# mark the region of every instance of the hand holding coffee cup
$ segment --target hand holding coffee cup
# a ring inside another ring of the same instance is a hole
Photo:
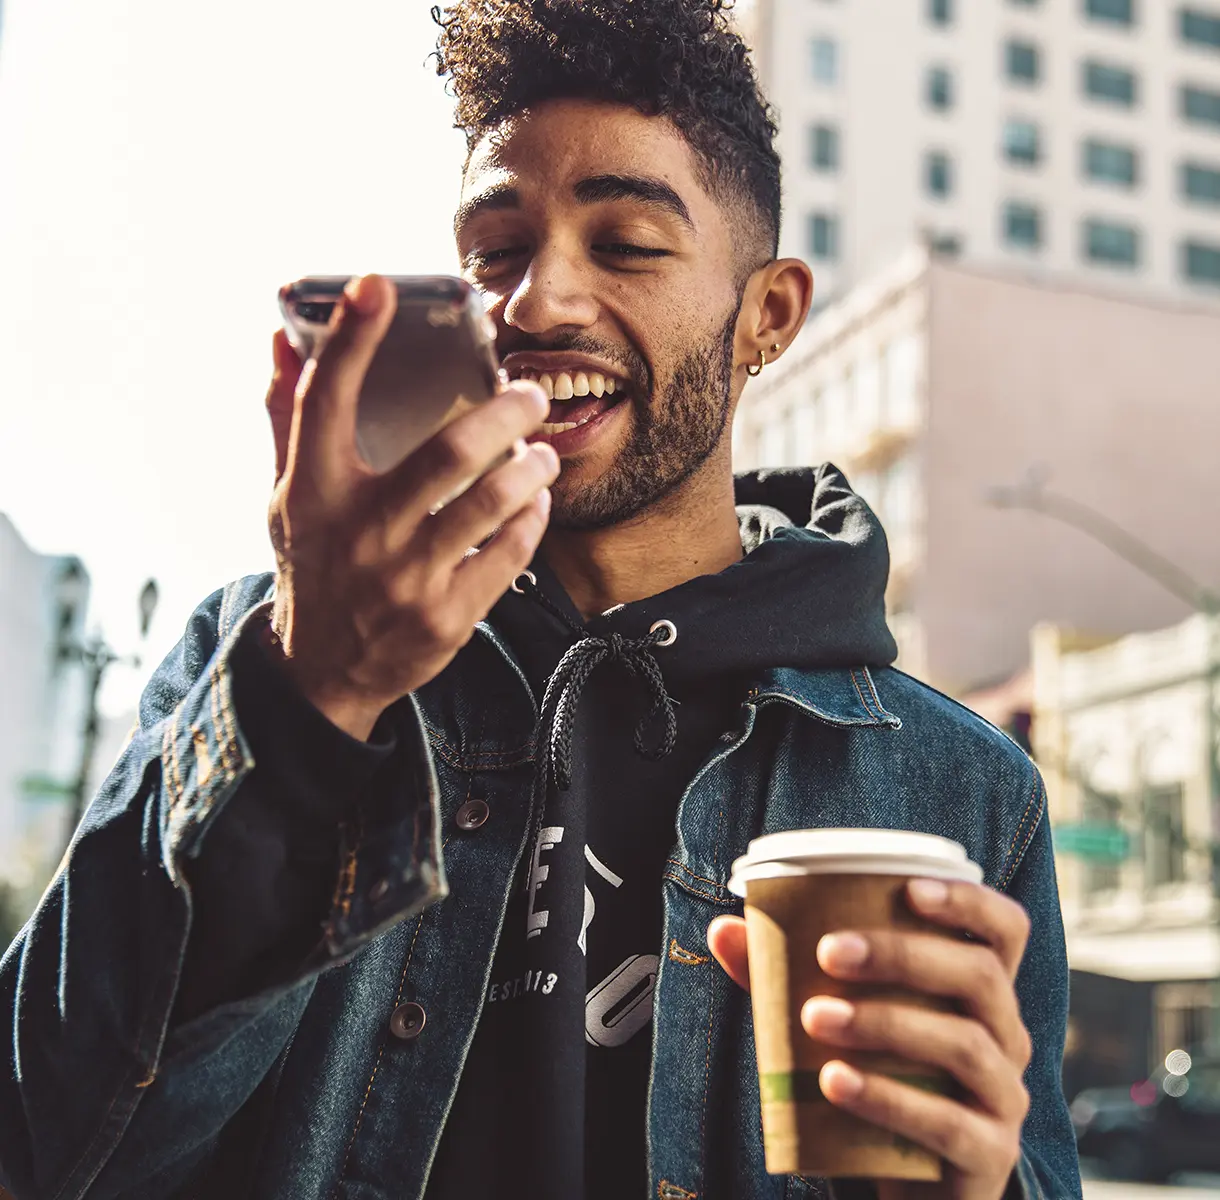
[[[813,830],[760,837],[735,867],[730,887],[746,899],[746,918],[718,918],[708,930],[708,945],[725,970],[752,993],[767,1167],[773,1173],[943,1182],[918,1194],[954,1196],[955,1200],[1000,1200],[1020,1154],[1020,1129],[1029,1103],[1021,1078],[1030,1058],[1030,1040],[1021,1020],[1014,984],[1028,935],[1028,919],[1019,904],[980,884],[981,872],[957,843],[927,835],[885,830]],[[904,1184],[882,1184],[882,1200],[907,1194]]]

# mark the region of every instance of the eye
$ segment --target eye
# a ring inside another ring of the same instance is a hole
[[[601,243],[592,246],[596,252],[620,257],[650,259],[670,256],[671,252],[665,249],[641,246],[628,243]]]
[[[464,266],[468,269],[478,271],[484,271],[506,263],[513,258],[526,252],[526,248],[522,246],[507,246],[469,252],[464,261]]]

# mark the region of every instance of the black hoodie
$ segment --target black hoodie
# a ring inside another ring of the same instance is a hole
[[[889,664],[896,650],[883,618],[889,555],[880,525],[835,467],[742,475],[736,483],[744,558],[727,569],[594,618],[585,625],[544,563],[537,563],[538,592],[506,595],[491,613],[539,697],[560,660],[587,666],[610,645],[628,653],[575,678],[539,745],[563,726],[572,738],[569,787],[546,789],[534,818],[537,834],[505,923],[483,1012],[430,1178],[428,1200],[487,1194],[547,1197],[644,1195],[646,1166],[645,1102],[650,1060],[651,993],[661,933],[661,877],[680,797],[717,739],[738,721],[745,677],[763,668]],[[284,978],[314,946],[331,904],[340,822],[350,797],[392,767],[393,723],[382,720],[369,743],[356,742],[326,721],[266,658],[254,623],[232,654],[236,714],[259,767],[220,814],[190,872],[196,910],[175,1011],[176,1024]],[[670,620],[678,633],[672,645],[640,648],[653,623]],[[640,734],[648,758],[633,749],[640,720],[659,700]]]
[[[737,726],[748,677],[765,668],[885,665],[897,652],[883,615],[889,555],[879,523],[835,468],[741,475],[736,488],[744,557],[729,568],[584,621],[543,559],[532,565],[537,585],[505,596],[489,617],[517,657],[540,705],[562,659],[576,681],[562,695],[552,722],[545,709],[539,743],[544,748],[561,720],[571,741],[570,776],[545,788],[520,886],[509,906],[485,1005],[426,1193],[429,1200],[505,1192],[542,1198],[643,1196],[647,1188],[645,1110],[651,1055],[652,995],[662,928],[661,883],[680,797],[720,736]],[[649,683],[643,654],[656,661],[674,717],[666,739],[665,701]],[[670,645],[641,645],[661,620],[677,630]]]

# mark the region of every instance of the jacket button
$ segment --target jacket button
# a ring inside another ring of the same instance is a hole
[[[393,1011],[389,1023],[390,1030],[395,1037],[404,1040],[412,1040],[420,1034],[426,1022],[426,1012],[418,1003],[410,1002],[400,1005]]]
[[[459,830],[470,831],[480,828],[487,820],[490,813],[489,805],[483,799],[472,799],[462,804],[456,812],[455,820]]]

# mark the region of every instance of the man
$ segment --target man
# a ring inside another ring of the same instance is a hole
[[[1057,1081],[1066,1007],[1066,972],[1043,790],[1029,761],[985,723],[896,671],[882,609],[888,558],[876,519],[831,467],[732,480],[728,426],[747,376],[783,353],[808,314],[812,279],[804,263],[775,259],[780,188],[772,125],[744,51],[714,0],[462,0],[442,17],[438,67],[450,77],[470,147],[455,228],[463,272],[483,293],[511,385],[384,476],[373,476],[354,449],[354,399],[393,308],[383,279],[351,284],[331,342],[307,377],[281,338],[269,401],[278,458],[271,522],[278,572],[232,585],[204,604],[144,695],[140,731],[90,809],[61,872],[0,971],[14,1035],[0,1086],[0,1178],[22,1200],[99,1197],[659,1196],[663,1199],[827,1195],[823,1182],[765,1174],[740,907],[725,887],[730,864],[752,837],[775,829],[851,825],[924,829],[959,839],[985,868],[988,886],[912,887],[910,904],[965,939],[839,931],[817,949],[827,972],[956,999],[956,1013],[811,997],[802,1014],[807,1034],[838,1047],[883,1049],[949,1070],[960,1086],[951,1099],[831,1062],[820,1077],[826,1099],[943,1154],[943,1185],[835,1182],[838,1197],[1079,1196],[1072,1135]],[[485,472],[479,483],[442,508],[456,481]]]

